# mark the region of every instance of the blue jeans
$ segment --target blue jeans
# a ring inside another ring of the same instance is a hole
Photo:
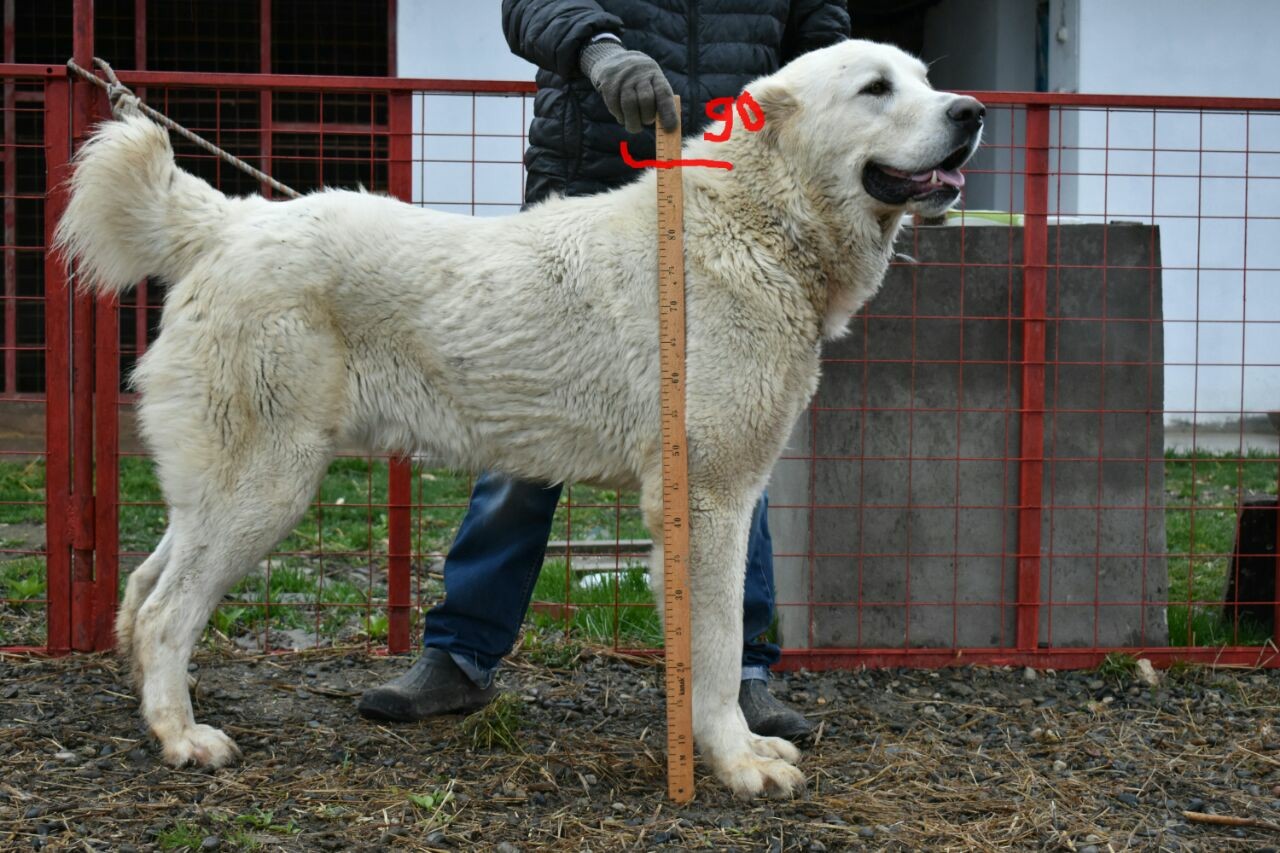
[[[425,614],[424,646],[444,649],[479,686],[488,686],[502,657],[513,648],[541,567],[562,486],[545,487],[486,472],[475,483],[468,510],[446,560],[444,571],[445,599]],[[754,510],[749,537],[745,584],[743,678],[768,679],[768,668],[781,657],[778,646],[761,638],[772,622],[774,610],[774,587],[771,540],[767,524],[767,495],[762,495]]]

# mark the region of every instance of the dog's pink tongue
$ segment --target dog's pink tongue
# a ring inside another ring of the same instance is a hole
[[[923,184],[940,183],[959,189],[965,185],[965,176],[957,169],[948,170],[937,169],[911,175],[910,179],[914,182]]]

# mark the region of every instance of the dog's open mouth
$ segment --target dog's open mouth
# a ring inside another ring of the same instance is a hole
[[[959,168],[968,160],[972,149],[968,143],[957,148],[942,161],[931,167],[918,170],[904,170],[877,163],[868,163],[863,174],[863,184],[868,193],[881,202],[893,205],[904,205],[910,202],[926,202],[950,204],[958,195],[965,182],[965,177]]]

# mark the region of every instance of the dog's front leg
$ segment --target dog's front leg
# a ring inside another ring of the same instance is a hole
[[[743,638],[743,590],[748,531],[755,494],[734,496],[727,500],[724,495],[695,487],[691,489],[691,562],[690,569],[692,624],[693,716],[695,740],[717,776],[741,798],[767,793],[787,795],[804,786],[804,777],[794,765],[800,752],[786,740],[752,735],[738,704]]]

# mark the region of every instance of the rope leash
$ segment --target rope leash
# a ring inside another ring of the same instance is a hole
[[[105,75],[106,80],[79,65],[73,60],[68,60],[67,67],[73,73],[104,90],[110,103],[113,116],[119,118],[141,113],[232,166],[241,170],[289,198],[299,198],[301,194],[175,122],[146,104],[127,87],[121,83],[110,65],[96,56],[93,63]]]

